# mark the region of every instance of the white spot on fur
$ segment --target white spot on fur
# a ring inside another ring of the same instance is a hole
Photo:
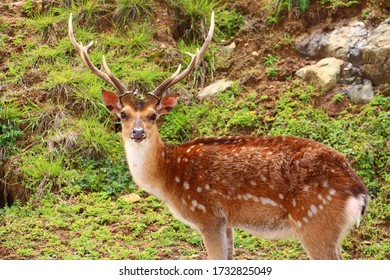
[[[310,207],[313,214],[316,214],[318,210],[316,206],[312,204],[311,207]]]
[[[183,158],[184,163],[185,162],[188,162],[188,159],[187,158]]]
[[[306,193],[309,189],[309,185],[304,185],[303,188],[303,189]]]
[[[333,198],[329,195],[327,195],[326,197],[330,202],[332,199]]]
[[[190,186],[188,182],[184,182],[183,185],[183,186],[187,191],[190,187]]]
[[[241,200],[242,196],[239,194],[238,196],[237,194],[237,199]]]
[[[197,207],[198,205],[198,204],[197,200],[192,200],[192,202],[191,202],[193,206]]]
[[[180,178],[177,176],[175,176],[175,180],[178,184],[180,182]]]
[[[263,197],[261,197],[259,198],[262,204],[266,205],[277,206],[278,204],[274,201],[271,199]]]
[[[181,157],[177,158],[177,163],[180,163],[181,161]]]
[[[197,192],[200,192],[198,193],[202,192],[202,188],[201,187],[197,187]]]
[[[282,201],[284,199],[284,195],[281,193],[279,193],[278,196]]]
[[[318,196],[318,200],[319,198],[322,202],[323,198],[321,194],[318,194],[317,198]]]
[[[183,205],[187,205],[187,203],[185,199],[183,197],[182,199],[182,203]]]
[[[303,221],[306,223],[308,223],[308,219],[305,217],[303,217]]]
[[[333,196],[333,194],[334,196],[336,192],[333,188],[329,190],[329,194]]]
[[[162,151],[162,157],[165,157],[165,153],[166,152]]]
[[[250,180],[250,184],[253,186],[256,186],[257,185],[256,181],[252,180]]]
[[[299,228],[303,227],[302,226],[302,223],[299,221],[296,222],[296,223]]]
[[[322,183],[323,188],[324,187],[328,187],[328,181],[326,180],[325,179]]]
[[[264,175],[260,175],[260,179],[264,182],[268,181],[267,180],[267,179]]]
[[[323,210],[323,205],[321,204],[317,207],[321,210]]]
[[[208,184],[206,184],[205,187],[206,190],[209,190],[210,189],[210,185]]]
[[[205,213],[206,213],[206,209],[204,205],[200,204],[197,206],[197,208]]]
[[[309,211],[307,212],[309,217],[312,217],[313,215],[313,214],[311,210],[307,210]]]
[[[295,197],[292,201],[292,206],[295,207],[296,207],[296,202]]]

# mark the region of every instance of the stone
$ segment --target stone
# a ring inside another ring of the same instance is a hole
[[[126,194],[128,195],[124,195],[120,197],[120,198],[126,202],[131,203],[137,202],[141,200],[141,197],[139,195],[135,194]]]
[[[363,74],[371,80],[375,85],[387,83],[390,83],[390,17],[384,21],[374,30],[372,32],[365,45],[361,47],[360,52],[361,61],[359,63],[362,70]]]
[[[359,104],[363,103],[367,103],[373,99],[374,97],[374,93],[371,81],[367,79],[363,79],[363,80],[359,79],[359,80],[355,82],[351,85],[345,90],[345,94],[348,95],[352,103],[356,103]]]
[[[296,73],[296,75],[301,78],[305,81],[310,82],[322,89],[322,90],[327,91],[334,87],[337,83],[340,76],[341,69],[345,61],[335,58],[331,57],[327,58],[321,60],[314,65],[306,66],[300,69]]]
[[[198,94],[198,98],[201,100],[212,97],[217,93],[221,92],[229,88],[233,83],[233,81],[230,81],[225,79],[221,79],[213,83],[201,90]]]
[[[320,58],[327,57],[334,57],[348,61],[354,66],[360,68],[353,70],[357,76],[344,79],[341,80],[342,83],[350,83],[358,77],[364,77],[370,79],[374,85],[384,84],[390,82],[390,19],[389,17],[372,30],[368,30],[363,22],[358,21],[344,22],[337,24],[331,32],[327,32],[317,28],[310,33],[298,37],[296,41],[296,48],[299,53],[304,56]]]
[[[358,21],[352,21],[347,23],[344,22],[336,25],[332,32],[325,32],[321,29],[316,29],[309,34],[305,34],[297,38],[296,43],[296,48],[300,54],[304,56],[324,58],[325,57],[335,57],[340,59],[347,60],[351,48],[363,41],[370,32],[365,27],[365,23]]]
[[[361,72],[359,68],[351,63],[350,62],[346,62],[342,67],[340,76],[339,83],[344,84],[352,84],[357,78],[357,77],[361,76]]]

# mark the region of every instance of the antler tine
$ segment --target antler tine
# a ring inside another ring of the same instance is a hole
[[[161,95],[170,85],[172,82],[180,72],[181,70],[181,65],[180,63],[176,71],[168,78],[163,82],[156,88],[151,92],[147,93],[150,95],[154,97],[160,101]]]
[[[103,67],[105,71],[111,80],[116,86],[116,87],[121,94],[123,94],[127,93],[127,89],[126,88],[122,82],[120,82],[120,80],[114,76],[108,67],[107,63],[106,62],[104,54],[102,57],[102,61]]]
[[[183,72],[179,74],[180,66],[178,69],[172,76],[167,79],[149,94],[155,97],[159,100],[161,99],[163,92],[187,76],[197,65],[202,58],[208,47],[211,42],[214,30],[215,25],[214,18],[214,11],[212,11],[210,26],[209,31],[204,43],[200,49],[194,54],[186,53],[192,57],[191,61],[187,67]]]
[[[92,46],[93,42],[92,40],[87,46],[83,47],[82,43],[78,44],[74,36],[72,21],[72,13],[70,13],[68,26],[69,30],[69,37],[73,46],[79,54],[83,61],[93,73],[102,79],[110,84],[116,89],[117,89],[120,94],[125,94],[127,90],[125,86],[115,77],[112,74],[107,65],[103,55],[103,66],[107,74],[98,69],[92,62],[89,57],[87,51]]]

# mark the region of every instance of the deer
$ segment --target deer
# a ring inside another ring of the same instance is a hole
[[[122,135],[127,162],[133,179],[140,188],[164,202],[175,217],[200,232],[207,252],[208,259],[233,259],[234,243],[234,229],[240,229],[264,238],[277,239],[292,237],[300,241],[305,251],[311,259],[341,259],[341,240],[360,220],[368,207],[369,199],[368,189],[352,168],[343,155],[332,148],[312,140],[290,136],[243,136],[199,137],[179,145],[164,144],[159,133],[156,121],[171,111],[178,102],[179,94],[164,94],[168,89],[186,77],[197,67],[211,42],[214,30],[214,12],[212,12],[209,30],[202,46],[194,54],[190,53],[191,61],[182,72],[180,63],[175,72],[150,92],[145,93],[142,97],[135,98],[136,90],[130,90],[117,78],[111,72],[103,54],[102,59],[102,69],[98,69],[87,55],[93,41],[85,47],[74,38],[71,13],[69,19],[69,37],[75,49],[85,64],[92,72],[112,86],[117,92],[102,90],[102,97],[105,107],[120,118]]]

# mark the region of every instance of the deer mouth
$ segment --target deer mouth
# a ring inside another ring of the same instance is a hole
[[[146,140],[146,136],[135,136],[131,137],[131,139],[132,140],[137,143],[140,143]]]

